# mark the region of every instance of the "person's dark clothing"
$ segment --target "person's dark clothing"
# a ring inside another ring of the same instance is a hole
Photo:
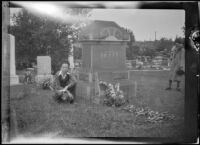
[[[69,73],[68,73],[63,77],[60,71],[56,73],[54,80],[54,89],[56,93],[55,94],[56,98],[62,99],[62,97],[67,98],[66,101],[73,102],[72,100],[74,100],[76,96],[76,78],[72,75]],[[67,91],[68,90],[69,91],[69,93],[68,92],[67,94],[67,92],[63,93],[61,93],[57,90],[60,90],[66,87],[67,85],[68,87]],[[72,97],[70,97],[70,94],[69,94],[70,93],[72,94]]]

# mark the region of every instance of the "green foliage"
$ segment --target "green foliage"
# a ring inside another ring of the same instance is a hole
[[[72,40],[76,41],[77,37],[77,31],[79,31],[79,29],[71,28],[72,24],[67,24],[58,22],[54,20],[48,19],[47,17],[43,16],[38,16],[31,13],[24,9],[23,8],[22,12],[17,15],[13,16],[14,25],[10,26],[9,29],[9,33],[13,34],[15,36],[16,60],[17,63],[24,62],[28,63],[31,62],[36,62],[37,55],[38,56],[43,55],[47,55],[51,56],[52,64],[52,69],[54,72],[58,70],[62,62],[62,61],[66,60],[69,54],[70,45],[70,41],[67,36],[72,36]],[[84,16],[86,16],[90,11],[90,9],[85,9],[77,8],[75,9],[71,9],[70,13],[74,15],[76,15],[80,14]]]
[[[180,37],[175,37],[177,38],[173,41],[176,43],[184,44],[184,38]]]
[[[183,32],[183,35],[185,35],[185,26],[184,26],[181,28]]]
[[[160,40],[155,43],[156,49],[156,51],[164,51],[165,50],[169,52],[174,44],[175,43],[171,40],[173,39],[161,38]]]
[[[132,45],[132,52],[127,52],[130,54],[128,54],[130,57],[130,59],[134,59],[138,56],[147,56],[154,57],[155,55],[156,50],[155,49],[154,42],[148,41],[144,42],[133,42]]]
[[[135,37],[133,32],[129,29],[124,29],[129,33],[130,39],[130,40],[127,44],[128,47],[126,49],[126,56],[128,60],[133,58],[134,50],[135,52],[133,45],[133,44],[135,41]]]
[[[154,49],[149,48],[145,48],[145,50],[142,55],[147,56],[154,57],[156,53],[156,50]]]
[[[172,39],[162,38],[160,40],[152,41],[137,42],[137,41],[133,43],[131,48],[132,48],[130,52],[130,49],[127,49],[127,58],[133,59],[137,56],[150,56],[151,58],[154,57],[159,54],[160,56],[160,54],[164,55],[169,56],[171,49],[175,43],[174,42]],[[183,41],[184,43],[184,38],[179,37],[176,39],[180,39],[182,43]]]
[[[175,43],[177,41],[178,41],[184,44],[184,38],[180,37],[177,37],[174,42],[172,39],[164,38],[164,37],[159,40],[153,41],[146,41],[142,42],[140,41],[136,41],[132,31],[127,29],[125,29],[130,35],[130,39],[131,39],[129,43],[128,42],[128,47],[126,49],[126,56],[128,60],[130,60],[134,59],[138,56],[150,56],[151,58],[154,57],[159,54],[159,55],[161,54],[167,56],[171,55],[170,54],[171,49]],[[185,33],[185,27],[184,25],[181,29],[183,30],[183,33]]]
[[[82,49],[78,47],[76,47],[74,45],[74,59],[81,59],[82,55]]]

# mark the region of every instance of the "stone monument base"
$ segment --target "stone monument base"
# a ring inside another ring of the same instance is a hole
[[[36,75],[35,78],[35,82],[38,83],[46,79],[51,78],[49,79],[53,80],[53,75],[49,74],[50,75]]]
[[[15,85],[19,84],[19,76],[17,75],[12,75],[14,76],[10,76],[10,85]]]
[[[78,80],[76,92],[77,96],[78,96],[91,99],[93,100],[94,96],[98,96],[99,95],[98,92],[99,92],[98,88],[97,84],[98,85],[96,81],[105,81],[105,82],[113,84],[120,83],[120,89],[124,92],[124,96],[128,99],[133,96],[135,96],[135,84],[133,81],[129,80],[129,74],[127,70],[123,70],[125,71],[112,71],[114,72],[108,71],[100,71],[95,73],[89,72],[80,71],[78,74]]]
[[[95,95],[95,88],[94,83],[85,82],[81,81],[78,81],[76,91],[76,95],[80,97],[83,97],[89,99],[93,96]]]
[[[98,88],[95,88],[95,82],[90,82],[78,81],[76,91],[76,95],[79,97],[83,97],[89,99],[93,99],[91,100],[95,99],[95,96],[99,95],[97,94],[98,90],[94,90]],[[134,82],[127,80],[126,80],[117,81],[120,83],[120,89],[124,92],[124,96],[129,100],[130,97],[134,96],[135,86]]]

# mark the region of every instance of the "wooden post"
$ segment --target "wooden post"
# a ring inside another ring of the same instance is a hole
[[[95,95],[98,95],[100,98],[100,88],[99,84],[98,73],[96,71],[95,76]]]

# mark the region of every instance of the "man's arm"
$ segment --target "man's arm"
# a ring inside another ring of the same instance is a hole
[[[70,76],[70,81],[69,79],[70,83],[63,89],[66,90],[71,87],[75,85],[77,82],[76,77],[75,79],[75,75],[74,77],[71,73]]]
[[[64,88],[62,87],[61,87],[59,79],[58,71],[55,75],[53,82],[53,85],[55,90],[60,90]]]

